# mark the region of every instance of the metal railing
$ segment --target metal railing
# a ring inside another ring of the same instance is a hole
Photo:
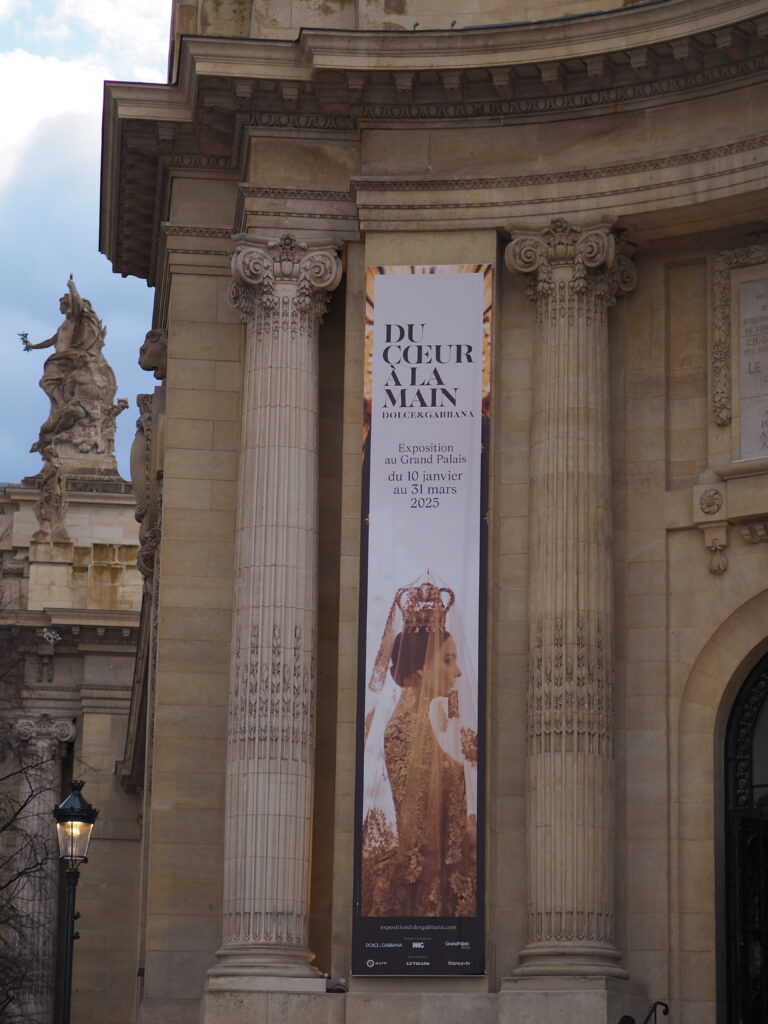
[[[657,1012],[660,1008],[663,1016],[668,1016],[670,1011],[667,1003],[657,1000],[652,1005],[641,1024],[657,1024]],[[625,1015],[619,1020],[618,1024],[636,1024],[635,1019],[629,1015]]]
[[[657,1018],[657,1009],[661,1007],[663,1016],[669,1016],[669,1006],[665,1002],[656,1000],[650,1008],[648,1013],[642,1024],[648,1024],[652,1020],[656,1024]]]

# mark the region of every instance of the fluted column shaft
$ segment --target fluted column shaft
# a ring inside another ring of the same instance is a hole
[[[21,930],[15,934],[20,943],[20,954],[28,969],[26,982],[16,995],[17,1007],[10,1010],[11,1019],[18,1008],[24,1020],[37,1024],[46,1024],[53,1020],[56,967],[56,933],[58,884],[60,874],[57,842],[51,811],[61,798],[63,744],[74,741],[76,730],[72,721],[44,715],[21,719],[14,724],[14,738],[18,745],[18,763],[22,769],[18,776],[17,805],[24,808],[17,822],[26,835],[21,837],[15,870],[21,871],[14,898],[15,905],[22,909]]]
[[[315,977],[308,937],[311,816],[314,764],[315,635],[317,610],[318,476],[318,332],[328,293],[338,285],[342,268],[334,246],[303,244],[290,235],[275,241],[240,240],[233,258],[233,300],[243,313],[247,326],[237,527],[236,572],[228,742],[224,884],[224,942],[211,975]]]
[[[514,234],[506,253],[509,267],[529,275],[529,296],[537,302],[537,334],[534,360],[531,471],[528,727],[528,899],[529,939],[519,974],[585,974],[625,976],[614,943],[614,844],[611,495],[607,312],[617,293],[634,286],[634,269],[617,250],[615,235],[606,224],[581,230],[559,220],[539,234]]]

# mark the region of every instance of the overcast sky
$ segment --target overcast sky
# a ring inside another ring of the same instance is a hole
[[[117,375],[119,397],[128,397],[132,406],[118,417],[116,450],[122,476],[129,477],[128,454],[135,431],[135,395],[153,390],[154,378],[136,366],[138,348],[151,324],[153,293],[144,282],[114,275],[106,258],[98,253],[101,109],[104,79],[165,82],[171,0],[0,0],[0,221],[2,272],[0,279],[0,341],[2,386],[0,408],[0,481],[14,482],[41,469],[41,456],[28,452],[48,414],[49,402],[38,383],[49,350],[24,353],[17,333],[26,330],[32,343],[52,336],[62,319],[57,305],[71,271],[82,296],[88,298],[108,329],[104,353]]]

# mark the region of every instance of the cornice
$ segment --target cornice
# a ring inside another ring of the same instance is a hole
[[[721,146],[659,158],[554,172],[482,178],[420,179],[354,178],[353,183],[361,230],[429,230],[438,227],[501,227],[514,219],[533,225],[548,223],[553,217],[567,216],[576,222],[608,215],[630,231],[633,241],[641,243],[692,231],[684,212],[693,205],[697,207],[695,231],[714,229],[740,218],[740,222],[764,220],[768,175],[768,135],[760,135]]]
[[[352,191],[311,189],[301,188],[297,189],[253,186],[246,186],[241,189],[243,195],[247,197],[270,198],[290,200],[305,200],[318,201],[326,203],[351,202],[354,198]]]
[[[194,115],[191,100],[195,90],[188,92],[183,89],[165,84],[104,81],[104,104],[105,122],[110,123],[114,120],[124,121],[129,119],[142,120],[157,120],[174,123],[192,122]]]
[[[178,84],[186,96],[194,95],[197,81],[203,77],[213,77],[223,79],[260,79],[279,80],[284,78],[309,81],[313,75],[312,63],[295,41],[224,38],[205,36],[183,36],[181,42]]]
[[[81,627],[131,629],[139,626],[139,611],[115,611],[103,609],[59,608],[51,608],[37,610],[18,610],[8,609],[0,612],[0,623],[13,626],[41,628],[46,626],[65,627]]]
[[[228,156],[214,156],[210,155],[178,153],[171,155],[162,155],[161,160],[164,167],[179,171],[187,170],[194,171],[204,170],[209,171],[224,171],[231,172],[233,168],[232,158]]]
[[[12,630],[20,645],[29,644],[27,653],[35,653],[46,658],[59,654],[113,653],[128,656],[134,656],[138,636],[139,618],[138,613],[85,612],[74,609],[59,610],[29,611],[24,610],[0,612],[0,628]],[[56,638],[53,643],[45,639],[44,631],[53,630]]]
[[[304,30],[296,41],[231,39],[187,35],[181,41],[178,82],[167,86],[106,83],[103,137],[101,247],[121,274],[134,274],[154,283],[160,223],[167,215],[168,176],[189,173],[243,175],[248,138],[303,134],[310,138],[358,138],[361,128],[394,124],[451,127],[460,122],[475,124],[575,118],[677,102],[750,85],[768,79],[768,3],[764,0],[658,0],[605,12],[547,21],[467,28],[455,31],[387,32]]]
[[[231,240],[232,235],[232,231],[227,229],[181,225],[177,225],[166,222],[161,223],[161,231],[166,236],[175,236],[205,238],[214,238]]]
[[[612,164],[537,174],[452,179],[422,178],[409,179],[356,177],[352,179],[353,193],[358,195],[362,192],[407,192],[438,191],[442,192],[527,187],[629,176],[702,163],[724,158],[740,153],[768,148],[768,133],[717,146],[639,161],[616,162]]]
[[[69,504],[94,505],[112,505],[135,506],[135,498],[132,492],[102,491],[68,490],[67,497]],[[36,488],[13,484],[6,487],[3,492],[12,500],[16,502],[33,502],[37,500],[40,491]]]
[[[240,114],[237,119],[238,128],[242,130],[252,127],[259,128],[267,128],[290,129],[296,131],[343,132],[357,132],[357,118],[349,114],[342,115],[317,112],[292,113],[284,111],[258,110],[247,114]]]
[[[475,98],[464,94],[477,90],[476,72],[489,74],[500,100],[589,93],[577,106],[643,97],[642,86],[658,81],[669,81],[667,91],[700,87],[701,79],[684,72],[708,72],[719,65],[739,63],[768,36],[768,9],[764,0],[740,0],[728,3],[717,0],[665,0],[663,4],[633,6],[610,12],[551,21],[465,28],[459,31],[383,32],[327,30],[303,30],[297,42],[183,37],[178,89],[188,105],[206,93],[206,102],[223,104],[234,111],[256,101],[259,89],[265,86],[270,94],[260,98],[268,107],[278,101],[278,109],[258,111],[278,116],[283,113],[318,114],[307,104],[314,99],[322,115],[325,102],[337,117],[345,106],[356,119],[362,102],[365,116],[377,117],[379,108],[392,105],[386,98],[388,80],[396,107],[418,107],[421,78],[432,76],[427,107],[443,99],[459,106]],[[630,86],[626,95],[609,90],[613,84],[620,90]],[[493,110],[478,110],[479,116],[493,115]],[[749,73],[748,67],[730,75]]]
[[[353,193],[347,190],[300,188],[286,188],[263,186],[240,185],[235,212],[235,225],[237,232],[275,232],[280,234],[286,226],[300,235],[306,232],[313,238],[320,232],[330,233],[339,241],[349,241],[359,237],[357,208]]]
[[[765,18],[768,13],[764,0],[667,0],[663,3],[639,4],[613,10],[533,22],[519,22],[489,26],[466,27],[459,31],[437,30],[406,32],[369,32],[304,29],[299,36],[299,46],[315,68],[363,70],[386,67],[417,68],[463,67],[490,67],[585,57],[589,55],[667,42],[697,34],[711,32],[739,21]]]
[[[749,79],[768,74],[768,52],[737,62],[720,65],[700,70],[659,77],[652,81],[626,81],[620,84],[601,87],[596,85],[555,93],[538,92],[532,95],[507,98],[455,99],[441,99],[430,102],[393,102],[365,103],[360,110],[360,122],[392,121],[407,122],[443,121],[452,122],[460,119],[477,122],[491,118],[501,119],[505,122],[566,116],[581,116],[599,112],[601,108],[648,106],[661,101],[679,101],[689,94],[748,85]]]

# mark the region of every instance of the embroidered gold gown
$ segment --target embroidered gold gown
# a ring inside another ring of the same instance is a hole
[[[362,881],[362,916],[423,917],[468,917],[476,914],[476,819],[468,817],[464,766],[442,750],[429,719],[430,698],[419,687],[405,688],[384,731],[384,757],[396,814],[397,837],[382,816],[372,812],[365,821]]]

